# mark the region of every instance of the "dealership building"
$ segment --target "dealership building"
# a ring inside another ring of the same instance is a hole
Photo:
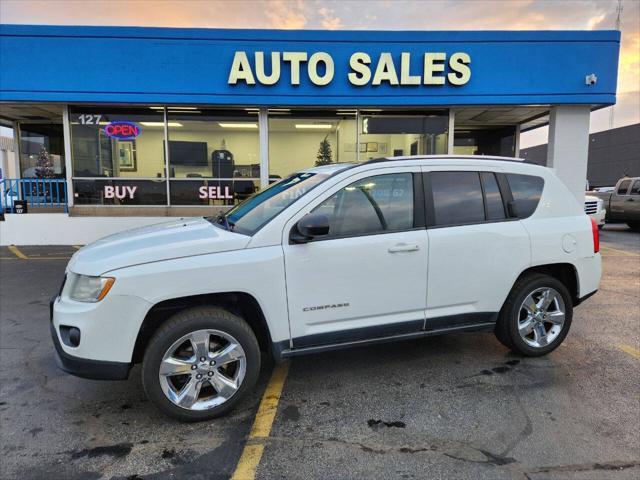
[[[294,31],[0,25],[0,124],[14,129],[12,165],[3,165],[0,200],[6,213],[0,225],[1,244],[81,244],[122,229],[161,221],[169,217],[214,215],[294,171],[332,162],[360,162],[377,157],[440,154],[519,156],[520,133],[549,124],[546,165],[553,168],[580,200],[583,196],[587,169],[590,111],[615,104],[620,36],[619,31]]]

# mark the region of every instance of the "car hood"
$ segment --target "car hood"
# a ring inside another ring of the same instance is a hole
[[[224,230],[213,225],[204,218],[188,218],[132,229],[105,237],[84,247],[74,254],[67,268],[74,273],[89,275],[100,275],[110,271],[125,267],[175,258],[244,249],[250,240],[250,237]]]

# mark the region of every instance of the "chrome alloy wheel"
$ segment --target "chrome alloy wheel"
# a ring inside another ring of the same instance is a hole
[[[239,342],[229,334],[218,330],[207,329],[195,331],[183,336],[171,345],[162,358],[159,369],[159,377],[161,388],[165,395],[173,404],[188,410],[206,410],[220,405],[227,401],[238,391],[245,377],[247,362],[245,353]]]
[[[566,311],[564,302],[560,293],[554,289],[549,287],[543,287],[535,290],[528,295],[524,300],[519,311],[519,315],[518,330],[521,337],[527,345],[536,348],[541,348],[546,346],[553,342],[562,331],[565,320]]]

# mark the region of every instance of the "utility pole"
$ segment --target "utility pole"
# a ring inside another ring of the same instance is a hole
[[[622,0],[618,0],[617,11],[617,15],[615,25],[615,30],[621,31],[621,16],[623,8]],[[609,127],[609,129],[612,129],[614,124],[614,119],[615,111],[614,113],[615,105],[610,106]]]

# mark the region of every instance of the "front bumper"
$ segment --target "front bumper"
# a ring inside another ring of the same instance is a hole
[[[50,328],[56,352],[56,362],[61,369],[76,376],[95,379],[123,380],[127,378],[132,365],[132,356],[140,326],[150,307],[148,302],[138,297],[130,295],[119,295],[114,291],[100,302],[94,303],[77,302],[70,299],[63,288],[60,294],[50,301]],[[64,330],[74,328],[80,330],[79,343],[71,344]]]
[[[132,363],[127,363],[91,360],[78,357],[69,354],[64,351],[60,342],[53,320],[54,303],[58,297],[54,297],[50,302],[50,328],[55,350],[55,360],[58,367],[62,370],[73,375],[84,378],[100,380],[124,380],[128,378]]]
[[[588,215],[595,221],[597,226],[602,226],[605,224],[606,210],[601,208],[598,212],[590,214]]]

